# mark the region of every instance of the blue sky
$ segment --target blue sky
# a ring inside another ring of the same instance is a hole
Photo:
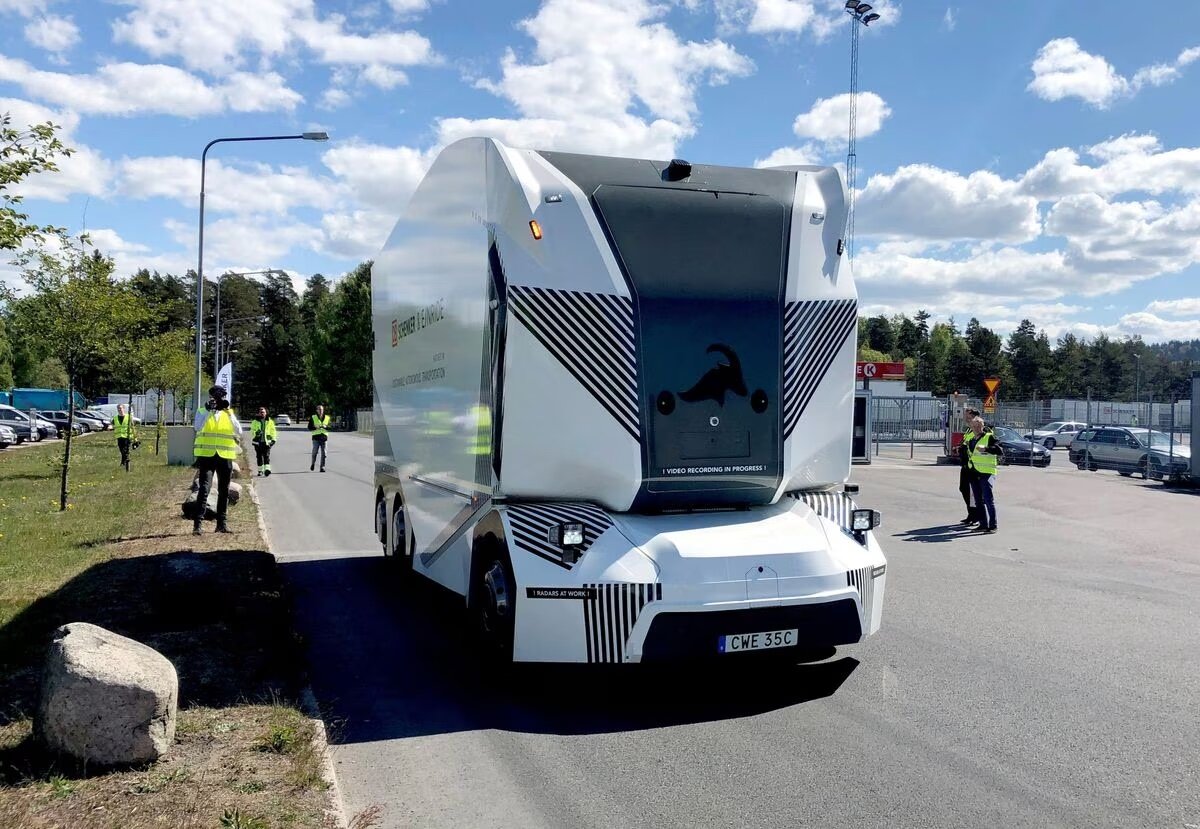
[[[126,273],[143,266],[178,273],[194,266],[200,150],[211,137],[329,130],[332,141],[220,146],[210,156],[205,270],[285,268],[300,281],[315,270],[336,277],[374,253],[438,148],[465,135],[492,134],[514,145],[728,164],[844,162],[849,34],[841,0],[368,0],[0,0],[0,108],[18,120],[60,122],[78,155],[25,188],[32,218],[87,231]],[[1169,20],[1115,0],[1082,6],[1026,0],[981,4],[879,0],[881,19],[861,36],[856,274],[864,311],[888,313],[928,308],[939,318],[975,316],[1005,333],[1027,316],[1052,333],[1139,335],[1149,340],[1200,337],[1200,6],[1175,3]]]

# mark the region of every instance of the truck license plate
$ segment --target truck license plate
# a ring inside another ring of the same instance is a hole
[[[794,646],[798,642],[797,629],[726,635],[718,638],[718,653],[726,653],[759,650]]]

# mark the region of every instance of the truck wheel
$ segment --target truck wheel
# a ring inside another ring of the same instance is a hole
[[[471,607],[482,656],[492,664],[508,664],[512,662],[515,631],[516,587],[508,557],[502,546],[494,542],[485,544],[474,556],[471,592]]]
[[[380,542],[385,555],[389,555],[387,530],[388,524],[388,519],[386,503],[386,499],[381,496],[376,501],[374,522],[376,535]]]
[[[399,574],[402,579],[407,579],[413,570],[413,548],[411,531],[407,525],[404,509],[398,497],[393,505],[388,537],[388,543],[390,555]]]

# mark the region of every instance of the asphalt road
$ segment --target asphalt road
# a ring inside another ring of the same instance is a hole
[[[1051,471],[1001,468],[998,490],[1000,533],[980,538],[951,526],[964,511],[956,489],[956,470],[886,460],[855,471],[863,503],[881,510],[889,579],[881,633],[820,663],[723,675],[714,672],[537,668],[502,677],[483,675],[468,661],[460,606],[434,589],[398,590],[372,536],[371,441],[338,433],[330,437],[329,473],[308,473],[308,435],[284,430],[273,460],[278,473],[258,486],[273,544],[296,591],[298,623],[309,647],[314,690],[333,724],[338,779],[350,814],[380,803],[387,827],[729,826],[746,827],[1200,827],[1200,499],[1156,484],[1067,468],[1065,452],[1056,452]]]

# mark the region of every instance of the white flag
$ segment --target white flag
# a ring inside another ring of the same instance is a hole
[[[232,364],[231,362],[224,365],[218,373],[216,380],[216,384],[224,387],[227,394],[226,399],[232,403],[233,399],[233,388],[232,384],[233,374]]]

